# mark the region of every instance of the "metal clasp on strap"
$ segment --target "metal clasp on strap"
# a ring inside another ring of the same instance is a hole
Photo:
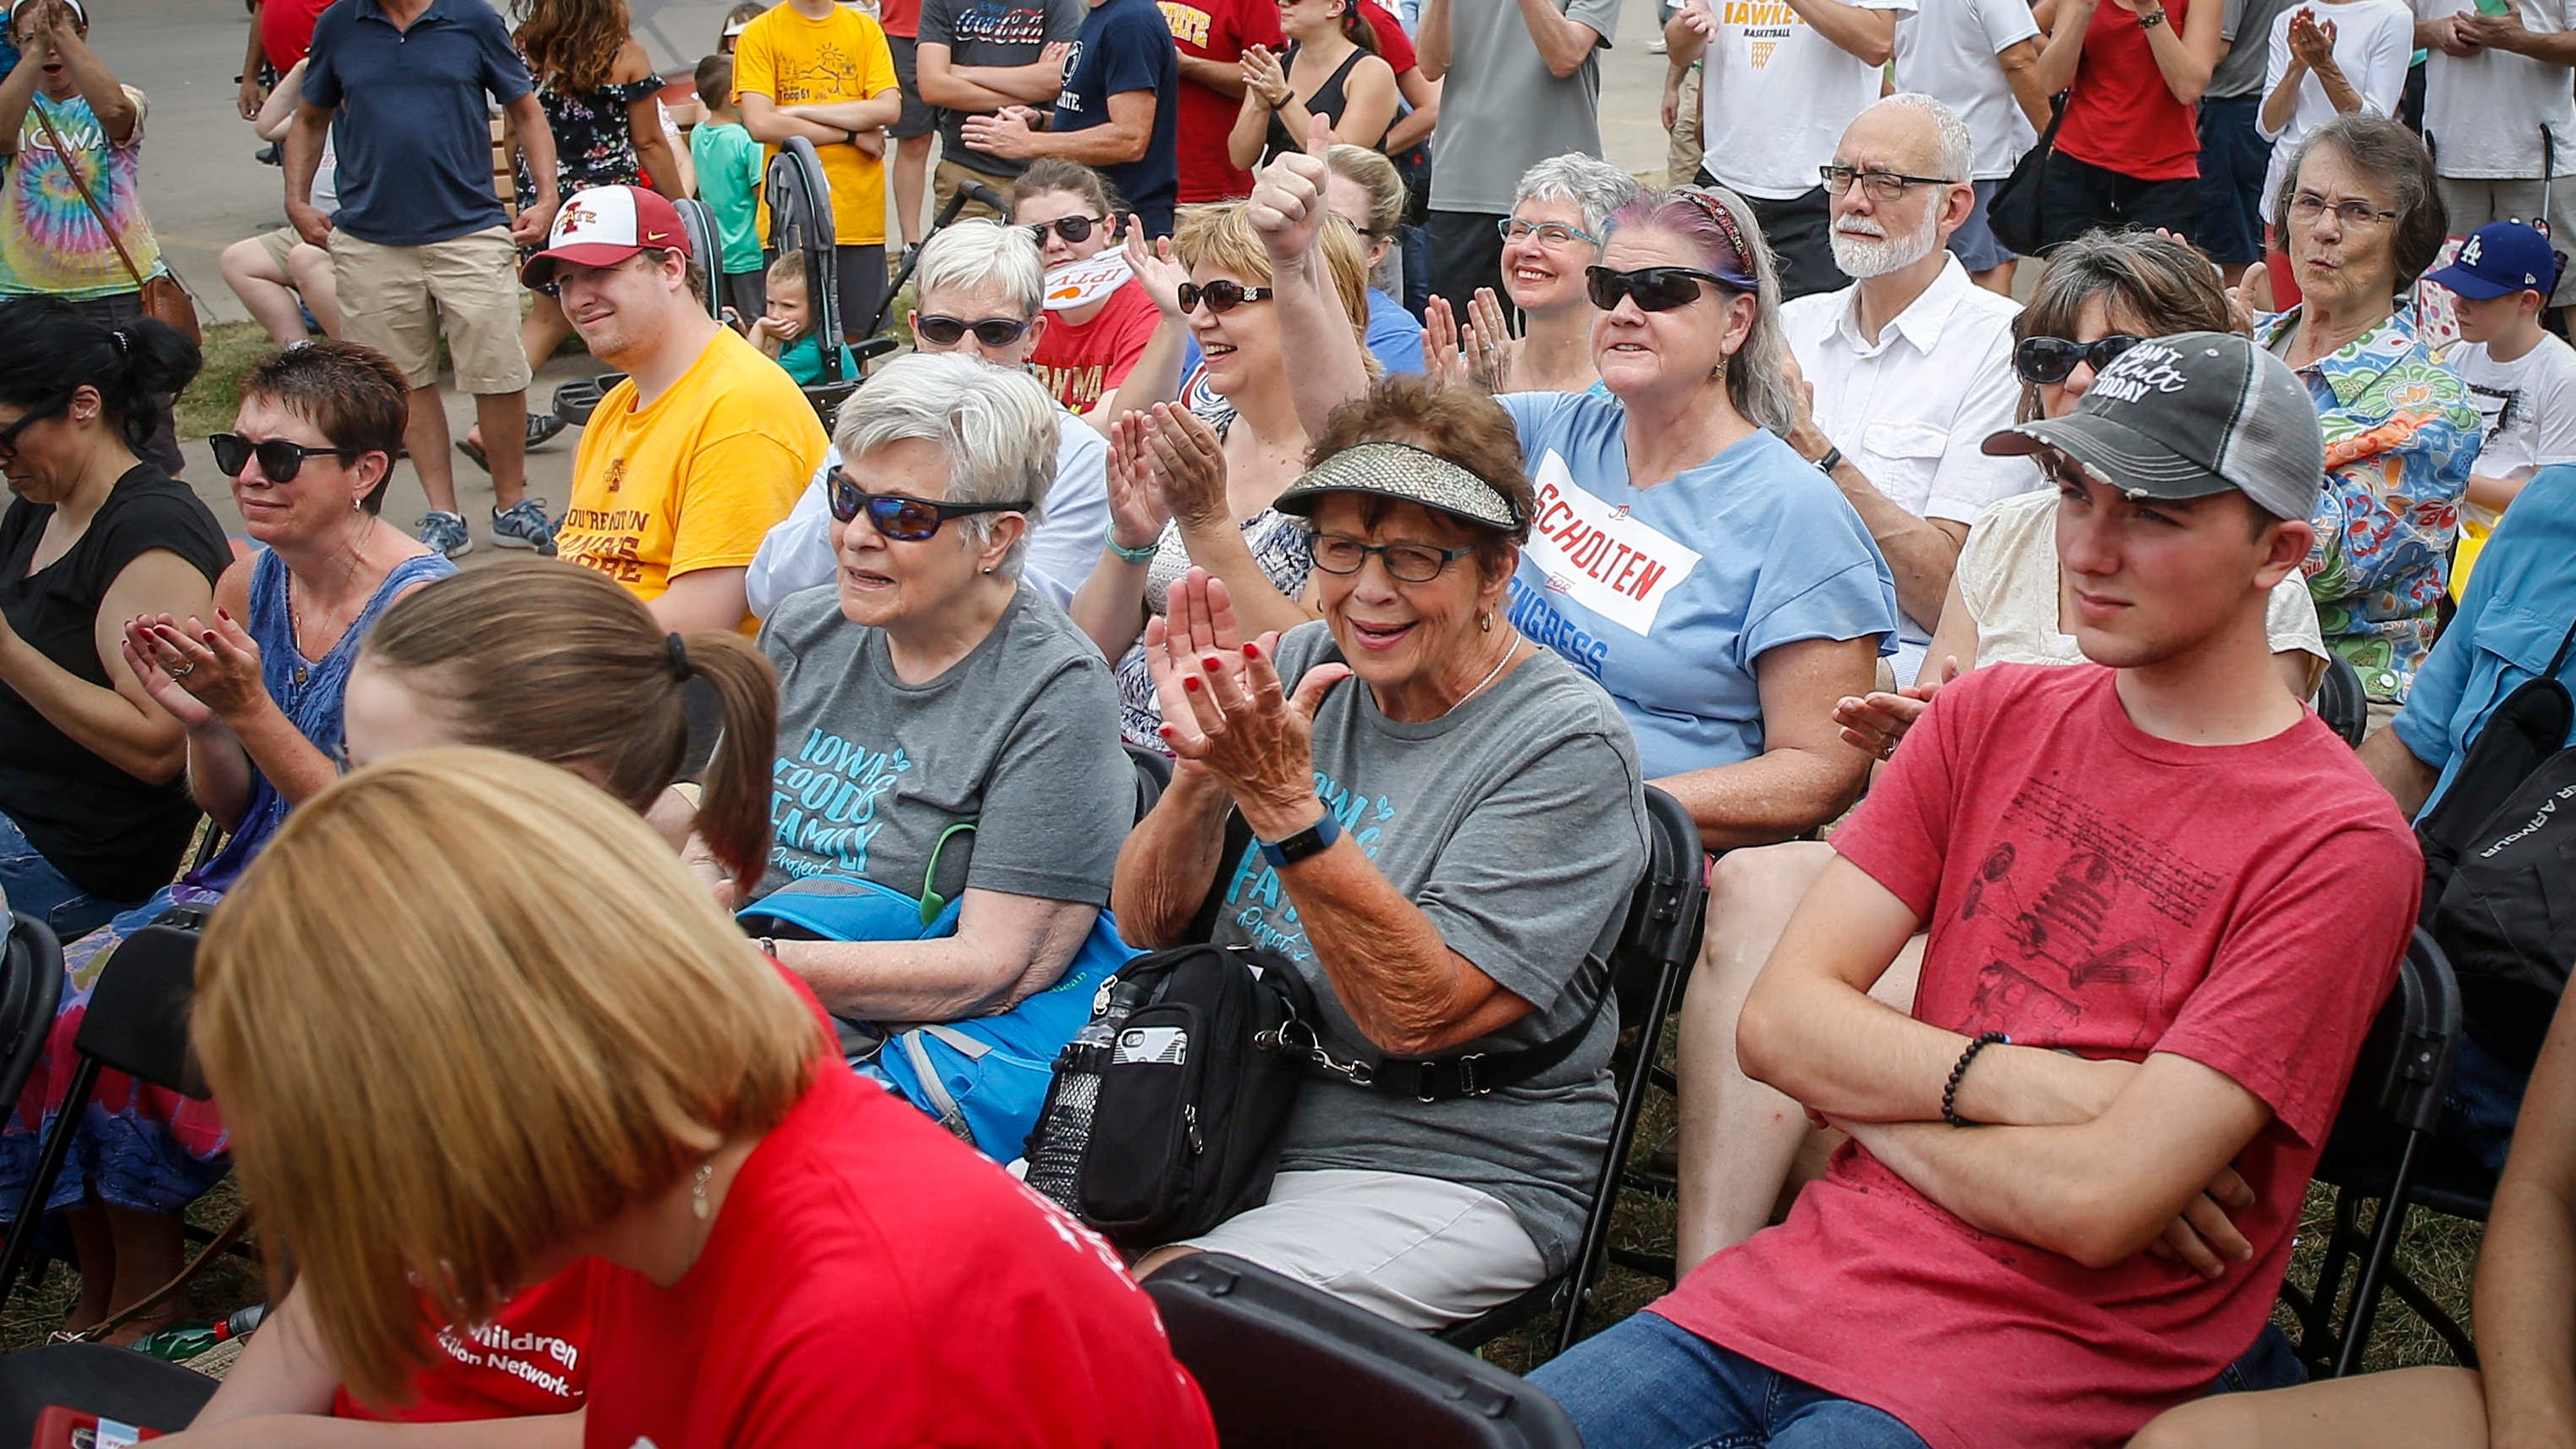
[[[1490,1086],[1477,1083],[1477,1063],[1485,1059],[1487,1053],[1477,1052],[1456,1059],[1459,1076],[1460,1096],[1471,1098],[1487,1095],[1494,1089]],[[1436,1099],[1424,1094],[1420,1099],[1427,1103]]]

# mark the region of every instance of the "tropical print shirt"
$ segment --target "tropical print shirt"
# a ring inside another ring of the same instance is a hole
[[[2304,567],[2326,644],[2354,667],[2370,700],[2401,703],[2434,638],[2468,477],[2481,442],[2481,422],[2462,379],[2441,363],[2418,335],[2412,309],[2403,306],[2383,324],[2298,372],[2317,406],[2325,443],[2326,477],[2315,515],[2316,543]],[[2257,318],[2254,340],[2277,351],[2300,320],[2299,307]]]

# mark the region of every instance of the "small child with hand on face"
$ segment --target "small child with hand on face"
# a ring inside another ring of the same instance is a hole
[[[767,310],[747,327],[745,337],[780,364],[801,387],[823,381],[825,361],[816,337],[805,259],[801,253],[787,253],[772,261],[766,273]],[[859,375],[855,356],[845,344],[841,349],[841,378],[854,379]]]

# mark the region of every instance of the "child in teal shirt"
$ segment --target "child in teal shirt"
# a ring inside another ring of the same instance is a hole
[[[824,381],[824,357],[816,337],[805,269],[806,257],[800,252],[777,257],[766,273],[767,311],[747,329],[747,338],[778,363],[802,387]],[[841,378],[855,381],[859,374],[854,352],[845,344],[840,348]]]
[[[699,198],[714,215],[721,238],[721,282],[717,294],[747,323],[766,312],[761,250],[756,228],[756,214],[762,179],[762,147],[749,134],[733,104],[733,64],[727,56],[712,55],[702,59],[695,71],[695,86],[705,112],[702,121],[691,131],[690,146]]]

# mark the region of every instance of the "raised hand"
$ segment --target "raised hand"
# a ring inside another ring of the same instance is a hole
[[[1260,170],[1245,212],[1272,257],[1274,277],[1302,262],[1314,243],[1322,219],[1327,213],[1328,168],[1324,159],[1332,144],[1330,121],[1320,114],[1311,116],[1304,151],[1282,153]]]
[[[1232,521],[1222,440],[1210,425],[1186,408],[1169,401],[1155,404],[1146,434],[1152,484],[1163,503],[1185,528],[1223,527]]]
[[[1490,394],[1510,391],[1509,381],[1517,355],[1518,341],[1512,337],[1508,319],[1492,288],[1477,288],[1470,305],[1470,325],[1461,345],[1469,364],[1471,380]]]
[[[1292,94],[1279,60],[1264,46],[1256,44],[1243,52],[1240,62],[1241,74],[1247,88],[1255,92],[1273,109],[1285,104]]]
[[[1435,383],[1444,386],[1472,383],[1469,367],[1464,357],[1461,331],[1447,298],[1435,294],[1428,299],[1422,336],[1426,375]]]
[[[1111,421],[1107,473],[1112,539],[1122,548],[1137,549],[1153,546],[1159,539],[1171,514],[1152,475],[1147,440],[1149,417],[1141,411],[1129,411]]]
[[[1258,833],[1266,821],[1287,823],[1313,810],[1311,735],[1314,715],[1328,691],[1351,673],[1345,665],[1319,665],[1303,676],[1293,699],[1286,694],[1272,662],[1278,637],[1275,632],[1230,647],[1182,648],[1182,637],[1225,640],[1236,627],[1223,583],[1195,569],[1172,590],[1170,619],[1148,623],[1146,651],[1164,716],[1161,735],[1180,759],[1201,764],[1222,782]]]
[[[1138,218],[1131,214],[1123,221],[1123,237],[1126,257],[1133,273],[1165,320],[1178,321],[1184,317],[1178,297],[1179,286],[1189,280],[1188,270],[1175,257],[1171,238],[1148,238]]]

